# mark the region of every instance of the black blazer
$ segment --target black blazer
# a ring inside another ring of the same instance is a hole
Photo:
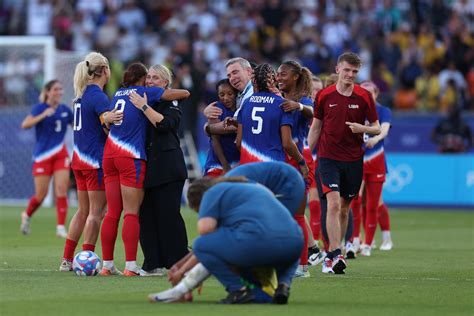
[[[165,117],[156,127],[149,123],[147,129],[146,152],[147,156],[147,166],[144,184],[145,188],[154,187],[163,184],[175,181],[184,181],[187,177],[187,171],[182,150],[181,150],[178,132],[182,111],[177,101],[164,101],[164,100],[152,105],[152,108],[163,115]]]

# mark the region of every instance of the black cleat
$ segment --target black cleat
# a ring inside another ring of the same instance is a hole
[[[290,292],[289,294],[290,289],[288,285],[284,284],[279,284],[275,292],[273,299],[273,303],[276,304],[287,304],[288,302],[289,296]]]
[[[251,303],[255,298],[254,294],[248,289],[244,289],[246,290],[235,291],[233,292],[229,292],[228,296],[224,299],[223,299],[218,303],[223,304],[242,304]]]

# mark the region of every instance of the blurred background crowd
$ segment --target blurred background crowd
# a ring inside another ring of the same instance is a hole
[[[345,50],[357,51],[364,61],[358,80],[372,79],[381,89],[380,102],[397,110],[428,112],[444,112],[453,105],[463,110],[474,110],[474,0],[297,0],[141,0],[2,0],[0,10],[0,35],[54,35],[57,49],[85,53],[95,50],[100,51],[110,59],[114,77],[107,88],[111,92],[118,87],[123,68],[131,61],[141,61],[148,65],[165,64],[175,71],[175,86],[189,89],[192,95],[185,106],[192,121],[197,114],[198,108],[214,98],[214,83],[226,76],[224,64],[230,57],[241,56],[255,63],[270,62],[276,66],[284,60],[295,59],[323,78],[333,71],[336,57]],[[0,79],[5,91],[20,91],[34,95],[35,90],[17,75],[31,76],[39,67],[37,61],[23,60],[17,56],[1,56]],[[2,80],[12,72],[16,75],[13,80]]]

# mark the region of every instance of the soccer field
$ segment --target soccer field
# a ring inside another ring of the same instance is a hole
[[[32,235],[25,237],[19,231],[21,208],[0,206],[0,315],[225,315],[298,315],[339,314],[362,315],[372,314],[391,315],[474,315],[474,212],[456,211],[412,210],[392,211],[392,231],[395,248],[389,252],[373,251],[370,258],[359,257],[355,260],[349,261],[346,275],[323,275],[320,266],[310,268],[311,278],[294,280],[291,292],[290,302],[288,306],[256,305],[222,306],[215,303],[227,294],[215,279],[208,280],[205,284],[201,295],[194,294],[194,303],[180,304],[151,304],[146,301],[147,294],[169,288],[165,277],[136,278],[116,277],[77,277],[72,273],[57,272],[65,240],[55,237],[55,209],[41,208],[32,220]],[[190,241],[196,236],[196,215],[186,208],[183,212],[186,220]],[[118,236],[115,261],[119,268],[123,268],[124,261],[122,242]],[[100,245],[96,253],[101,254]],[[380,235],[375,237],[380,242]],[[70,208],[70,218],[73,212]],[[140,262],[142,258],[139,250]]]

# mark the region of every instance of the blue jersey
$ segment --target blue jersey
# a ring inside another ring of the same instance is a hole
[[[301,111],[295,110],[293,113],[294,122],[292,130],[292,138],[301,153],[303,152],[304,143],[307,142],[307,138],[309,129],[309,124],[311,119],[304,117]],[[302,97],[299,101],[301,104],[313,107],[313,102],[311,98],[307,97]]]
[[[290,212],[293,216],[295,214],[303,199],[304,195],[305,187],[303,178],[299,172],[292,166],[283,162],[261,162],[257,163],[250,163],[239,166],[231,170],[225,175],[226,177],[239,176],[244,176],[248,179],[259,183],[271,190],[275,196]]]
[[[271,161],[285,161],[285,153],[282,144],[280,129],[283,125],[293,126],[293,117],[291,113],[287,113],[282,110],[280,106],[286,100],[275,94],[267,92],[254,93],[254,94],[244,102],[241,110],[238,115],[238,123],[242,125],[242,138],[240,163]]]
[[[218,227],[225,227],[230,229],[237,235],[242,234],[247,236],[251,234],[264,235],[267,239],[272,239],[281,237],[286,238],[294,236],[301,237],[301,231],[297,224],[293,219],[290,214],[268,189],[259,184],[247,183],[234,183],[224,182],[215,185],[208,190],[204,195],[199,208],[199,218],[210,217],[215,218],[218,223]]]
[[[40,162],[49,158],[61,151],[65,145],[64,140],[68,124],[72,124],[73,116],[71,109],[67,106],[63,104],[60,104],[52,115],[47,117],[35,125],[36,138],[36,142],[33,153],[33,162]],[[46,102],[33,106],[31,113],[33,117],[37,116],[44,112],[49,106]]]
[[[148,102],[153,103],[158,102],[164,92],[164,88],[150,87],[148,88],[140,86],[133,86],[125,88],[120,88],[114,95],[111,102],[111,110],[115,108],[119,112],[123,112],[123,121],[111,125],[110,130],[104,151],[104,158],[119,157],[127,157],[146,160],[145,146],[146,138],[146,132],[148,121],[142,110],[136,108],[130,101],[128,96],[133,90],[142,96],[146,93]]]
[[[240,153],[235,144],[236,133],[219,135],[219,140],[225,157],[230,166],[236,165],[240,159]],[[204,169],[206,173],[214,169],[223,169],[222,165],[213,149],[212,144],[213,139],[210,139],[209,144],[209,149]],[[220,115],[219,120],[222,121],[227,117],[233,117],[235,112],[230,109],[226,108],[222,103],[218,102],[216,106],[222,110],[222,114]]]
[[[382,174],[387,172],[384,150],[384,140],[381,140],[372,148],[365,147],[364,160],[364,173]],[[386,123],[390,124],[391,120],[391,110],[387,107],[381,105],[377,103],[376,108],[380,124]],[[364,133],[364,142],[367,142],[370,138],[375,136],[370,136]]]
[[[74,104],[74,150],[72,162],[72,169],[81,170],[100,169],[102,165],[102,160],[106,135],[104,132],[99,118],[102,113],[107,111],[109,106],[109,99],[99,86],[92,84],[87,86],[81,98],[77,99]]]

